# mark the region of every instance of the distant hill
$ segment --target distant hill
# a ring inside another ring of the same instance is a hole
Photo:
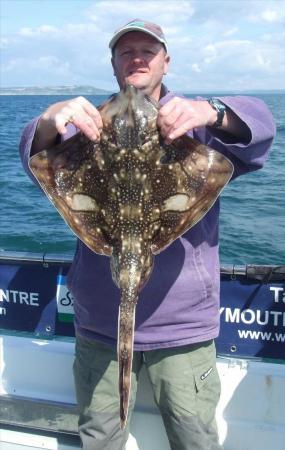
[[[0,87],[0,95],[72,95],[76,96],[81,95],[109,95],[113,92],[87,85],[73,85],[71,86],[43,86],[39,87],[35,86],[25,87]],[[225,95],[237,95],[242,94],[246,95],[267,94],[285,94],[285,89],[275,89],[270,90],[256,90],[234,91],[226,91],[222,90],[218,91],[193,91],[188,93],[182,92],[187,95],[194,95],[198,94],[203,95],[211,93],[211,95],[219,94],[223,93]],[[180,91],[175,91],[178,93]]]
[[[0,95],[88,95],[107,95],[112,92],[91,86],[79,85],[74,85],[72,86],[43,86],[39,87],[35,86],[25,87],[0,87]]]

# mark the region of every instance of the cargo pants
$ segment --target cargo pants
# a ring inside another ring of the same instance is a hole
[[[218,442],[215,418],[215,412],[220,394],[220,382],[216,367],[216,355],[215,346],[213,341],[179,347],[139,352],[134,352],[131,395],[128,422],[125,431],[120,430],[119,421],[118,369],[116,349],[107,345],[77,335],[76,344],[76,354],[74,364],[74,372],[77,400],[79,412],[79,431],[83,450],[124,450],[128,436],[131,414],[134,406],[139,372],[144,363],[153,389],[154,398],[162,416],[170,445],[171,450],[218,450],[222,449]]]

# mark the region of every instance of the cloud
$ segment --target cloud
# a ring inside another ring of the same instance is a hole
[[[205,66],[211,66],[211,71],[218,72],[220,67],[220,81],[225,73],[229,75],[235,74],[235,78],[250,75],[255,83],[257,75],[263,76],[272,74],[276,72],[276,63],[277,63],[274,50],[271,45],[261,44],[248,40],[225,40],[208,45],[203,49],[202,54],[205,56],[200,64],[201,70],[209,72],[209,68]],[[234,58],[231,57],[234,53]]]
[[[213,62],[217,57],[217,50],[216,45],[212,44],[209,44],[205,46],[205,47],[202,51],[204,54],[205,55],[203,61],[204,63],[209,64]]]
[[[239,30],[239,28],[238,27],[234,27],[232,28],[231,28],[222,33],[223,36],[225,37],[232,36],[232,35],[237,33]]]
[[[191,65],[193,71],[197,73],[200,73],[201,71],[201,67],[200,69],[199,64],[195,63],[193,63],[192,66]]]
[[[9,39],[7,38],[1,37],[0,40],[0,48],[4,49],[8,47],[9,43]]]
[[[72,82],[72,70],[68,61],[62,61],[52,55],[48,55],[37,58],[17,58],[9,61],[9,63],[3,67],[3,78],[13,79],[13,74],[21,72],[21,80],[25,83],[14,83],[15,86],[27,85],[36,85],[40,86],[58,84],[58,79],[68,79]],[[33,73],[33,83],[29,82],[30,73]]]
[[[263,4],[259,2],[259,8],[255,8],[254,13],[253,10],[249,10],[248,20],[251,22],[258,23],[258,22],[262,23],[266,23],[269,25],[276,23],[284,23],[285,19],[285,9],[283,0],[272,1],[264,2],[266,8],[264,9],[262,8]]]
[[[37,33],[36,31],[31,28],[27,27],[24,27],[19,30],[17,34],[20,36],[25,36],[32,37],[36,35]]]
[[[186,23],[193,15],[195,10],[190,1],[170,1],[166,0],[150,1],[132,0],[134,1],[101,1],[95,2],[86,10],[85,15],[98,25],[108,25],[110,30],[115,30],[131,20],[137,18],[141,18],[145,20],[154,21],[158,22],[157,18],[159,18],[159,23],[163,26],[168,25],[172,27],[174,23]],[[175,17],[175,22],[173,20]]]
[[[44,34],[51,34],[58,33],[59,29],[55,27],[50,25],[43,25],[34,29],[33,29],[29,27],[24,27],[19,30],[16,34],[17,34],[20,36],[31,37],[35,37]]]
[[[266,21],[269,22],[274,22],[278,21],[278,14],[276,10],[264,10],[261,14],[261,18]]]
[[[164,29],[169,45],[171,57],[171,63],[167,82],[172,89],[181,91],[231,89],[237,86],[242,89],[249,89],[256,86],[267,88],[271,86],[278,88],[284,87],[285,74],[284,33],[282,22],[285,13],[281,11],[280,2],[272,1],[266,3],[264,8],[260,7],[261,2],[251,1],[244,2],[232,1],[223,2],[219,0],[202,1],[119,1],[103,0],[93,2],[72,21],[64,21],[59,25],[46,20],[43,24],[34,20],[35,26],[28,26],[24,16],[19,22],[19,26],[16,32],[2,36],[2,85],[46,85],[47,80],[52,84],[89,84],[114,91],[117,87],[110,63],[110,54],[108,43],[114,30],[134,18],[141,18],[159,23]],[[53,14],[57,14],[57,6],[53,6]]]

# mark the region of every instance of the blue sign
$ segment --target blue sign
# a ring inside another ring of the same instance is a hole
[[[240,277],[233,281],[229,276],[225,277],[222,276],[221,289],[221,301],[220,314],[221,326],[220,335],[217,341],[217,349],[219,353],[235,355],[242,357],[253,357],[285,359],[285,282],[279,283],[265,283],[247,280],[246,277]]]
[[[74,330],[73,321],[66,322],[60,315],[61,310],[58,306],[57,300],[64,305],[64,296],[69,296],[68,292],[59,289],[58,284],[58,280],[63,280],[68,270],[69,265],[51,264],[45,264],[33,261],[21,263],[18,261],[8,261],[5,263],[0,264],[0,329],[8,330],[12,332],[17,331],[32,333],[36,336],[48,338],[47,337],[51,338],[55,335],[70,336],[74,336]]]
[[[70,264],[57,262],[49,263],[43,263],[36,261],[2,260],[0,266],[0,329],[10,332],[22,332],[31,333],[35,336],[49,338],[56,336],[74,336],[73,317],[74,319],[73,304],[74,300],[66,284],[66,277]],[[216,343],[219,354],[243,357],[257,357],[264,358],[285,359],[285,276],[283,282],[266,282],[255,280],[249,280],[246,275],[233,278],[230,274],[221,274],[221,299],[220,314],[221,326],[220,335]]]

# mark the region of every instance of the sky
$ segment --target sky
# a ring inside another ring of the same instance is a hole
[[[115,30],[135,18],[156,22],[162,27],[168,41],[171,64],[164,81],[168,88],[182,92],[239,91],[278,89],[285,89],[285,0],[156,0],[147,1],[141,0],[0,0],[1,67],[1,87],[27,86],[90,85],[111,91],[117,90],[117,86],[110,63],[110,53],[108,44]]]

